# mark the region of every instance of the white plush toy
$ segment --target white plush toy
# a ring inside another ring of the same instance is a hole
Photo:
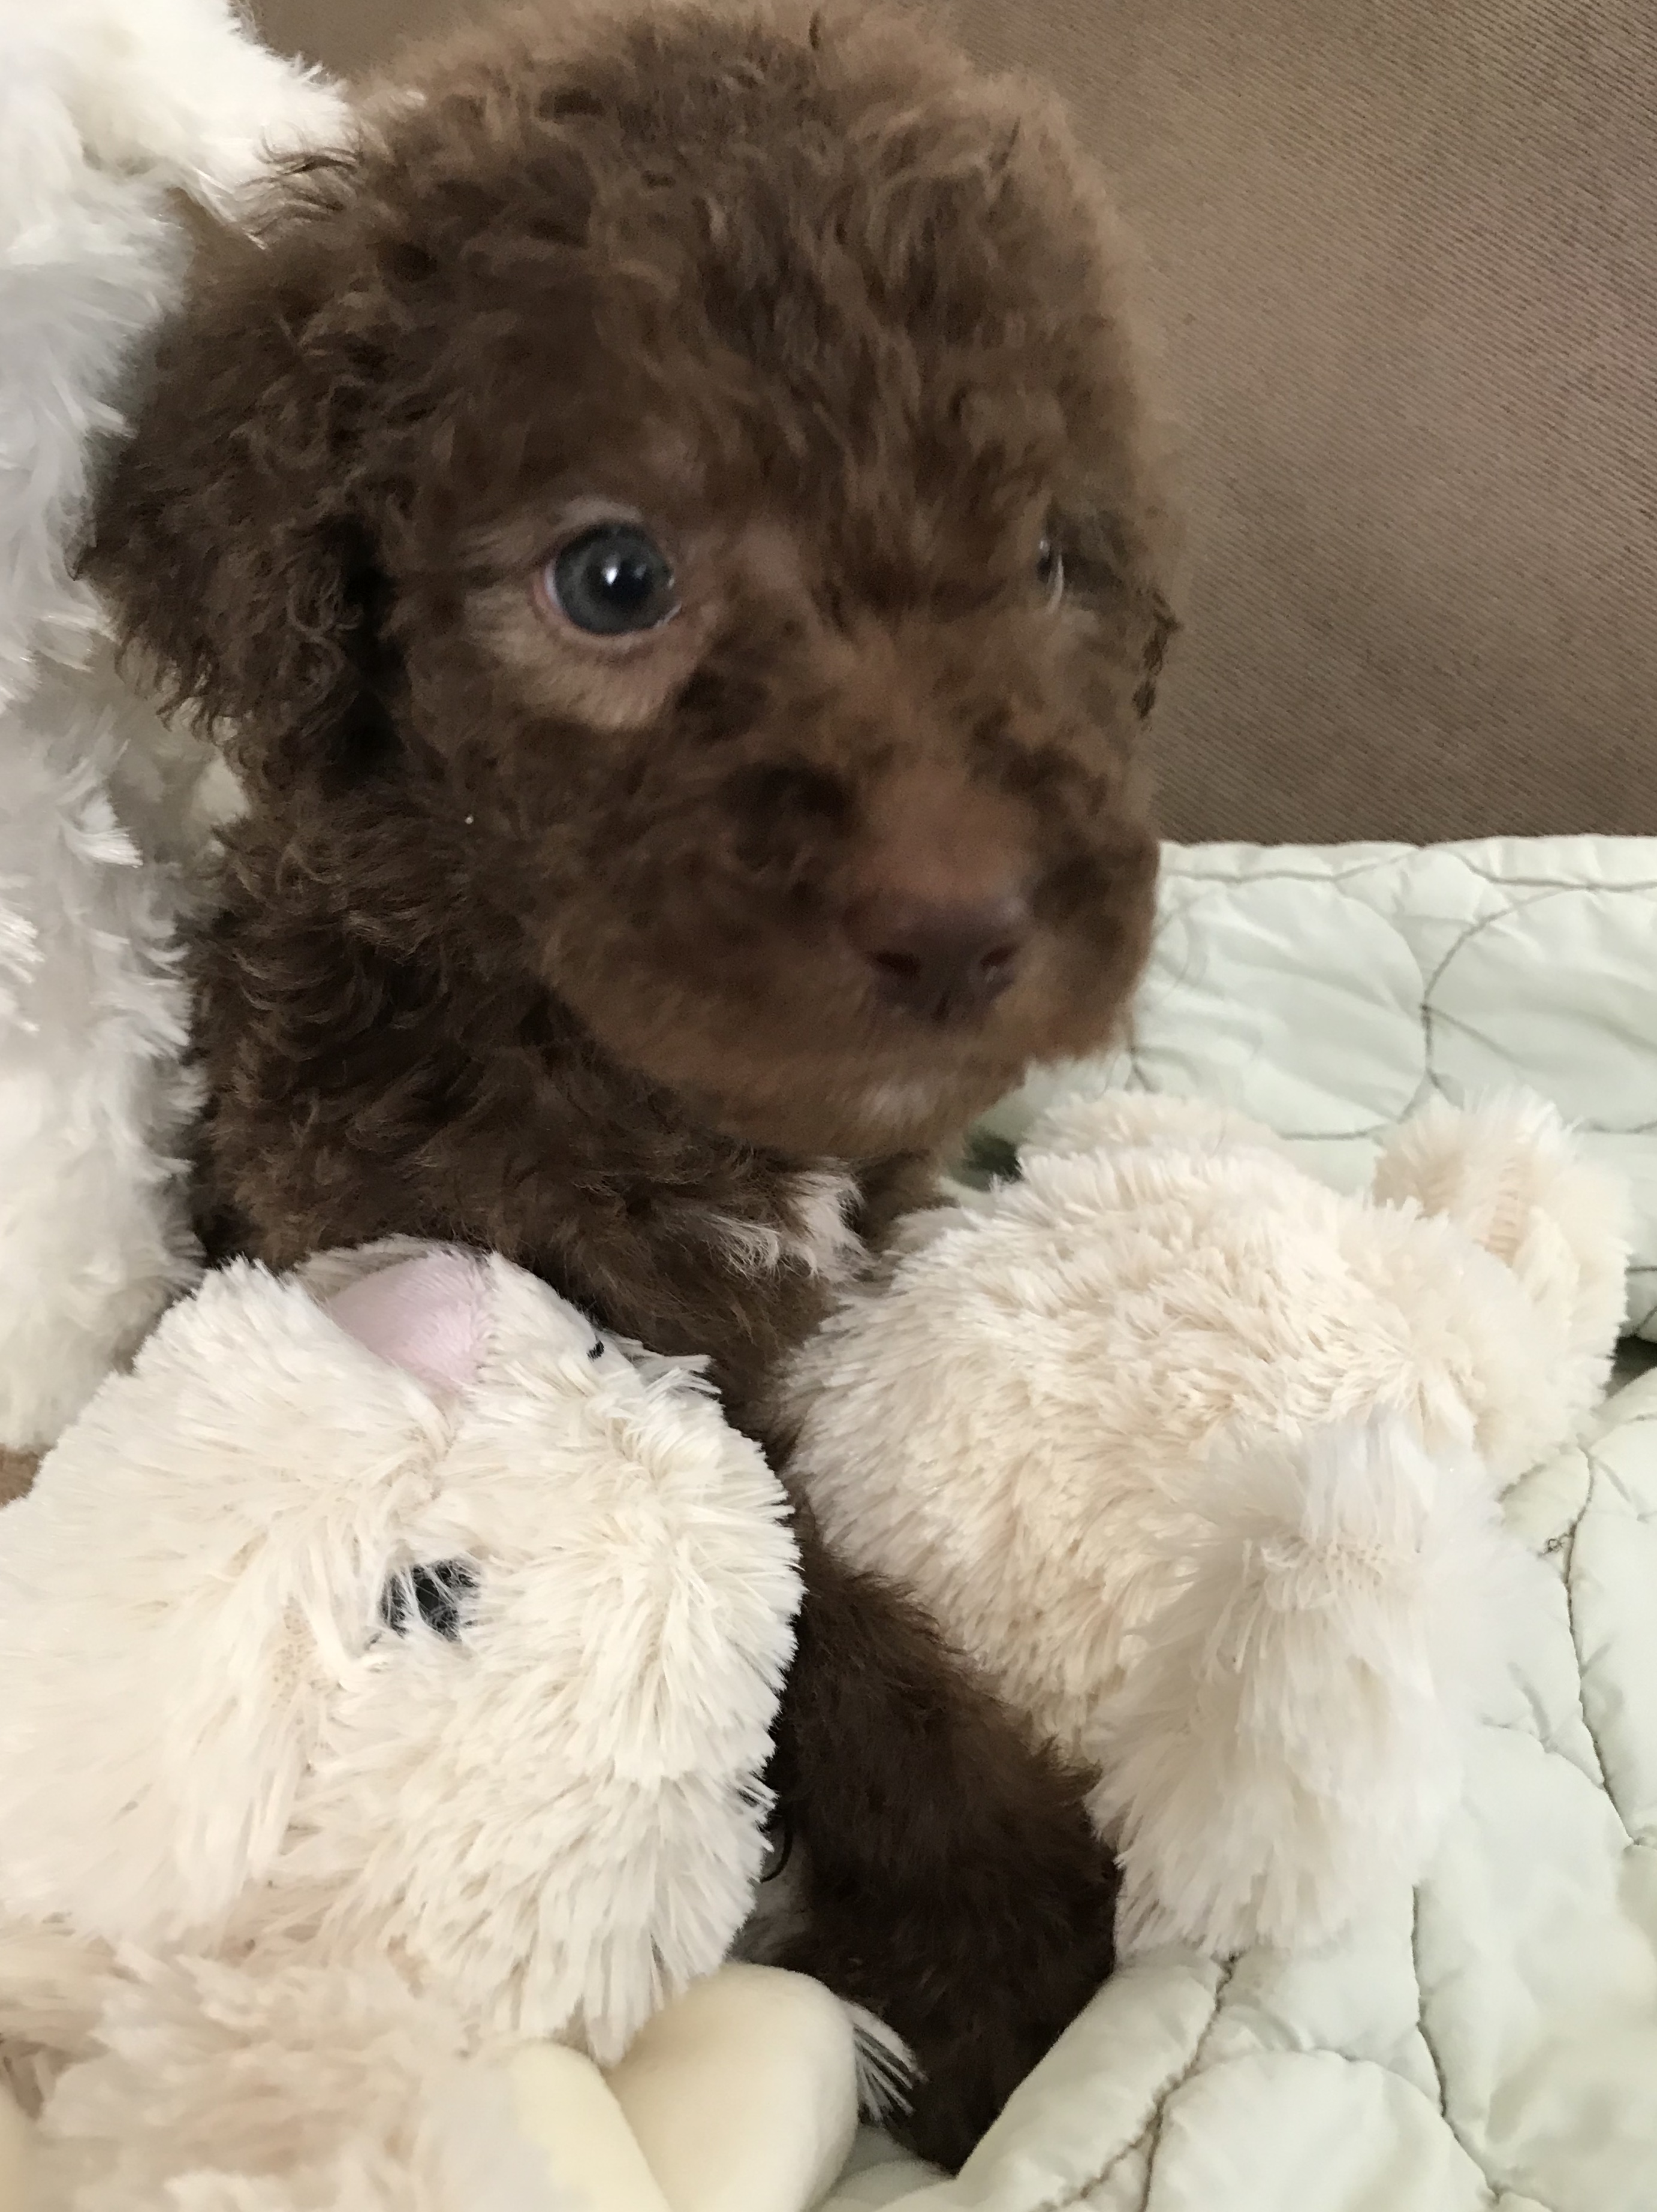
[[[1075,1097],[1047,1112],[1023,1146],[1021,1178],[915,1218],[889,1279],[855,1291],[798,1364],[801,1438],[795,1464],[835,1544],[913,1589],[1038,1730],[1095,1772],[1094,1815],[1123,1860],[1122,1936],[1130,1943],[1176,1938],[1217,1948],[1312,1945],[1339,1930],[1384,1886],[1420,1873],[1454,1794],[1480,1679],[1502,1656],[1502,1592],[1519,1555],[1500,1531],[1495,1502],[1506,1485],[1567,1439],[1603,1391],[1624,1302],[1618,1194],[1579,1161],[1551,1109],[1514,1100],[1464,1113],[1435,1104],[1387,1146],[1369,1200],[1339,1195],[1300,1171],[1266,1133],[1204,1105],[1120,1092]]]
[[[604,1338],[549,1289],[502,1261],[397,1243],[319,1261],[285,1281],[244,1263],[213,1277],[163,1320],[129,1374],[107,1382],[0,1525],[0,2043],[16,2100],[0,2117],[0,2162],[32,2161],[30,2212],[798,2212],[833,2181],[856,2126],[858,2079],[901,2060],[814,1983],[754,1967],[719,1969],[762,1870],[769,1726],[791,1648],[798,1575],[782,1492],[756,1449],[731,1430],[694,1371]]]
[[[112,663],[102,607],[75,569],[100,453],[121,426],[152,331],[179,294],[188,263],[188,202],[230,216],[270,152],[337,134],[344,111],[337,92],[258,45],[228,0],[0,0],[0,1449],[33,1451],[50,1441],[192,1275],[197,1263],[173,1155],[192,1100],[180,1062],[186,1018],[175,939],[196,855],[215,808],[212,754],[186,730],[167,727]]]

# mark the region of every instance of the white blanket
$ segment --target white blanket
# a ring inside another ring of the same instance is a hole
[[[1229,1103],[1288,1138],[1306,1165],[1347,1188],[1365,1184],[1381,1138],[1436,1091],[1454,1102],[1517,1084],[1548,1097],[1581,1131],[1586,1149],[1624,1175],[1634,1192],[1636,1263],[1630,1280],[1630,1328],[1657,1339],[1657,839],[1578,838],[1409,846],[1166,848],[1157,941],[1126,1046],[1114,1065],[1122,1082]],[[1034,1107],[1066,1079],[1062,1070],[1040,1078],[992,1119],[996,1129],[1015,1138]]]
[[[1651,2212],[1657,2204],[1657,1374],[1614,1399],[1585,1444],[1517,1485],[1508,1510],[1536,1561],[1504,1699],[1478,1733],[1466,1798],[1422,1889],[1381,1896],[1357,1936],[1325,1956],[1297,1961],[1257,1952],[1228,1965],[1186,1952],[1149,1956],[1116,1976],[1018,2094],[958,2179],[947,2184],[871,2145],[833,2203],[842,2212],[921,2191],[920,2212]]]

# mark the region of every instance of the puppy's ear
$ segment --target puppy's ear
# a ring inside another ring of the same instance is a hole
[[[85,568],[112,599],[122,641],[155,662],[172,703],[196,708],[222,732],[234,763],[248,781],[281,788],[311,773],[344,772],[387,738],[385,691],[396,670],[380,629],[386,597],[361,450],[364,422],[385,355],[384,289],[355,262],[346,211],[348,162],[343,157],[289,180],[288,201],[261,240],[222,234],[203,241],[186,302],[163,332],[146,376],[146,398],[100,490]]]

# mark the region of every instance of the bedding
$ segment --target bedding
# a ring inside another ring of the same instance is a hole
[[[1496,839],[1420,848],[1393,845],[1165,847],[1157,940],[1126,1046],[1092,1076],[1228,1103],[1276,1130],[1307,1166],[1346,1188],[1365,1186],[1383,1135],[1436,1091],[1458,1103],[1514,1084],[1547,1096],[1581,1130],[1585,1149],[1627,1179],[1633,1198],[1629,1330],[1657,1340],[1657,838]],[[1037,1109],[1077,1074],[1046,1070],[989,1119],[988,1131],[1014,1143]]]
[[[1505,1691],[1479,1730],[1464,1802],[1420,1890],[1382,1895],[1352,1939],[1304,1960],[1253,1952],[1228,1964],[1184,1950],[1147,1954],[1120,1972],[1025,2084],[956,2181],[944,2183],[870,2139],[831,2203],[835,2212],[901,2202],[910,2212],[1649,2212],[1657,2203],[1657,1374],[1613,1398],[1584,1442],[1516,1485],[1506,1507],[1533,1561],[1514,1628]]]

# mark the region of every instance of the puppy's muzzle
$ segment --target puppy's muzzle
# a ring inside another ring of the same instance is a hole
[[[870,972],[876,994],[883,1003],[923,1020],[939,1024],[968,1021],[981,1016],[1015,980],[1031,926],[1029,905],[1022,892],[1009,890],[968,902],[945,903],[898,891],[879,892],[856,902],[845,915],[845,933]]]

